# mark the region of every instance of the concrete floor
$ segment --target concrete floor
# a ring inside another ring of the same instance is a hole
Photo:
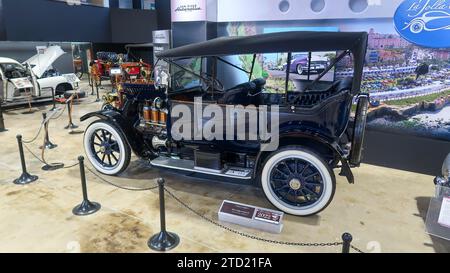
[[[72,216],[72,208],[81,202],[79,167],[48,172],[41,171],[42,164],[26,152],[27,163],[29,172],[39,176],[38,182],[25,186],[16,186],[11,182],[20,175],[20,166],[15,135],[23,134],[25,140],[32,138],[36,133],[43,111],[49,110],[51,106],[35,107],[36,113],[24,115],[25,109],[10,111],[4,114],[8,132],[0,133],[1,150],[0,163],[0,252],[150,252],[147,246],[147,239],[159,230],[159,205],[157,190],[139,192],[122,190],[106,184],[87,171],[90,200],[100,202],[103,208],[96,214],[85,217]],[[356,185],[349,185],[344,178],[337,176],[337,190],[333,201],[329,207],[319,215],[306,218],[286,216],[284,230],[279,236],[228,224],[224,224],[244,232],[275,240],[298,242],[338,242],[342,233],[348,231],[354,236],[354,245],[368,252],[450,252],[450,242],[432,237],[425,233],[424,222],[430,198],[434,194],[433,177],[424,175],[368,165],[354,170]],[[245,185],[221,183],[194,178],[150,168],[147,163],[133,157],[130,168],[119,177],[106,177],[110,182],[127,187],[143,188],[155,185],[155,179],[162,176],[166,179],[168,188],[182,200],[207,217],[217,220],[217,212],[221,203],[225,199],[269,208],[273,208],[259,189]],[[340,252],[340,247],[312,248],[276,245],[253,240],[226,231],[207,222],[183,208],[174,199],[166,197],[168,229],[181,236],[181,244],[173,252]],[[50,123],[50,136],[52,141],[59,145],[56,149],[46,152],[47,162],[63,162],[69,165],[76,162],[77,157],[84,154],[82,143],[83,134],[71,135],[63,127],[69,122],[66,113],[59,119]],[[88,96],[82,104],[74,106],[74,121],[83,130],[89,123],[78,121],[81,115],[100,108],[101,103],[90,103],[96,98]],[[38,155],[42,137],[28,146]]]

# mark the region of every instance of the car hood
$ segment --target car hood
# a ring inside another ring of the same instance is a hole
[[[62,50],[60,46],[51,46],[47,48],[46,48],[43,54],[37,54],[25,61],[24,64],[27,63],[31,65],[33,73],[39,78],[49,69],[56,60],[64,54],[67,53]]]

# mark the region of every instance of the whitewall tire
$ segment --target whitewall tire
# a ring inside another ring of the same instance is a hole
[[[294,147],[290,146],[282,149],[271,154],[263,164],[260,179],[262,188],[268,200],[277,208],[286,213],[298,216],[307,216],[316,214],[326,208],[332,200],[334,196],[336,184],[334,173],[327,163],[319,156],[315,153],[302,147]]]
[[[106,121],[96,121],[87,128],[84,137],[84,148],[88,159],[97,171],[106,175],[116,175],[121,173],[128,167],[131,156],[131,150],[121,130],[111,123]]]

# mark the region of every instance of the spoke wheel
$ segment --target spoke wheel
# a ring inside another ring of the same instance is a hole
[[[85,135],[84,144],[86,153],[89,160],[96,169],[100,172],[109,175],[115,175],[125,170],[129,163],[131,155],[130,149],[121,131],[115,125],[102,121],[96,121],[87,128]]]
[[[335,187],[335,179],[334,174],[326,162],[313,152],[306,149],[297,147],[293,148],[289,147],[276,152],[270,155],[263,166],[261,177],[261,184],[266,196],[271,203],[281,210],[287,213],[300,216],[305,216],[315,214],[324,209],[331,201],[334,195]]]

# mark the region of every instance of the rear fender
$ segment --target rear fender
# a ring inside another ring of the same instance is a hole
[[[143,158],[148,158],[149,154],[148,152],[149,150],[143,140],[142,136],[139,132],[135,130],[132,123],[124,118],[121,113],[115,110],[104,110],[102,111],[92,112],[85,115],[80,118],[82,122],[94,117],[102,120],[111,122],[119,128],[122,132],[125,137],[127,142],[133,151],[138,157]]]
[[[299,132],[283,134],[280,138],[280,148],[284,146],[295,145],[301,145],[305,143],[305,141],[309,143],[313,143],[315,147],[319,146],[325,148],[333,153],[336,158],[342,163],[342,168],[340,174],[341,175],[346,177],[349,183],[354,184],[354,177],[351,170],[350,166],[347,160],[346,156],[338,144],[332,140],[318,134],[310,134],[306,131],[303,132]],[[261,168],[264,161],[271,152],[260,151],[257,156],[256,161],[256,167],[254,171],[255,178]],[[307,147],[309,145],[304,145]]]

